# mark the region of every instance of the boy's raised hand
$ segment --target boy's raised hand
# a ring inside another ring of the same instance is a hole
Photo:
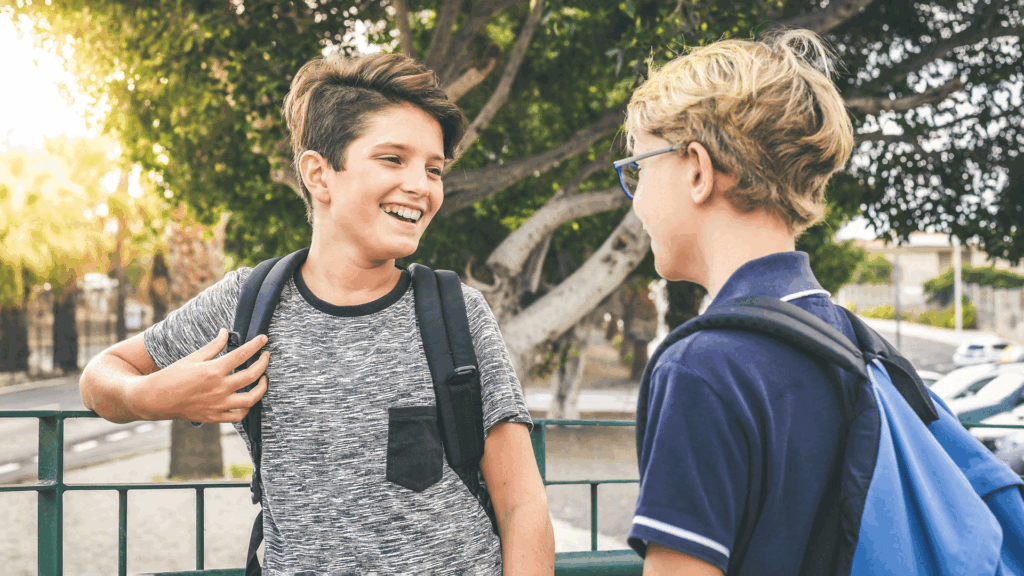
[[[145,381],[134,387],[129,401],[136,413],[150,420],[177,419],[205,423],[240,422],[250,409],[266,393],[268,380],[264,373],[269,363],[269,353],[264,351],[249,368],[236,373],[231,372],[261,349],[267,341],[266,335],[261,335],[217,359],[228,342],[228,331],[222,329],[214,340],[193,353],[170,365],[145,377]],[[258,377],[259,381],[250,391],[238,393],[238,390],[254,382]]]

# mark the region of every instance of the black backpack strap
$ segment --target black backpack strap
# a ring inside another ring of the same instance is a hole
[[[446,457],[450,466],[480,503],[491,521],[493,529],[497,532],[497,522],[490,497],[480,478],[479,462],[483,455],[484,443],[482,396],[478,366],[467,316],[461,282],[456,274],[450,271],[434,271],[424,265],[412,264],[409,268],[413,284],[417,317],[434,387],[439,426]]]
[[[894,385],[918,416],[926,425],[938,420],[939,416],[928,390],[920,378],[912,364],[901,355],[898,350],[865,323],[855,313],[843,308],[869,361],[877,358],[884,364]]]
[[[235,349],[260,335],[268,333],[271,318],[285,286],[296,270],[306,259],[308,247],[286,256],[264,261],[253,269],[243,286],[236,308],[233,329],[229,337],[228,351]],[[254,467],[251,483],[252,503],[262,505],[262,483],[260,471],[262,448],[262,400],[252,406],[242,422],[243,429],[249,439]],[[246,576],[257,576],[262,573],[257,554],[258,548],[263,539],[263,513],[262,508],[255,520],[251,535],[245,572]],[[250,367],[260,355],[254,354],[235,370],[240,371]],[[256,385],[258,380],[242,388],[246,392]]]

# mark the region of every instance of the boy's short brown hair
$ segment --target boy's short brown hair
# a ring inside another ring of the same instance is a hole
[[[638,132],[648,133],[679,145],[697,141],[706,147],[717,169],[738,177],[738,184],[725,194],[732,205],[745,213],[760,208],[775,212],[784,219],[795,236],[824,217],[824,190],[830,177],[848,161],[854,144],[853,129],[843,100],[830,78],[833,72],[833,54],[816,34],[803,30],[788,30],[767,35],[761,40],[728,39],[694,49],[653,72],[651,77],[634,93],[628,107],[626,129],[631,147]]]
[[[299,173],[299,160],[304,152],[311,150],[318,153],[330,162],[334,171],[343,169],[348,145],[364,133],[372,115],[402,103],[410,103],[420,108],[439,123],[442,131],[445,158],[450,161],[456,157],[458,144],[466,129],[466,119],[462,112],[441,89],[435,74],[417,61],[400,54],[374,54],[349,58],[335,55],[316,58],[306,63],[294,77],[283,105],[283,115],[291,136],[294,164],[309,222],[313,221],[312,201]]]

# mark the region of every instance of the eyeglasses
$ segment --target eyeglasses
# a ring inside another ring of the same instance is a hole
[[[633,199],[639,177],[639,168],[638,161],[657,155],[674,151],[681,148],[681,146],[672,146],[667,148],[657,150],[633,156],[620,160],[614,162],[613,165],[618,174],[621,186],[624,192],[628,198]]]

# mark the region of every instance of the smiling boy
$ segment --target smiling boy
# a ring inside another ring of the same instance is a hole
[[[111,421],[176,419],[210,422],[239,422],[262,397],[262,466],[266,574],[289,575],[437,573],[442,574],[552,574],[553,538],[545,493],[527,432],[531,419],[493,315],[478,290],[462,286],[481,381],[486,439],[480,468],[494,506],[501,540],[478,502],[436,449],[428,463],[403,461],[416,445],[396,448],[392,431],[436,402],[418,325],[409,273],[394,262],[413,253],[425,229],[443,202],[442,175],[465,128],[464,117],[439,88],[434,74],[401,55],[374,55],[356,58],[322,57],[307,63],[295,77],[284,105],[303,197],[313,232],[308,257],[285,287],[269,328],[269,340],[260,337],[221,357],[240,291],[252,269],[238,269],[142,334],[113,346],[91,362],[81,377],[84,404]],[[230,374],[265,344],[267,349],[249,369]],[[258,378],[260,383],[249,392],[235,392]],[[401,442],[431,442],[406,435]]]

